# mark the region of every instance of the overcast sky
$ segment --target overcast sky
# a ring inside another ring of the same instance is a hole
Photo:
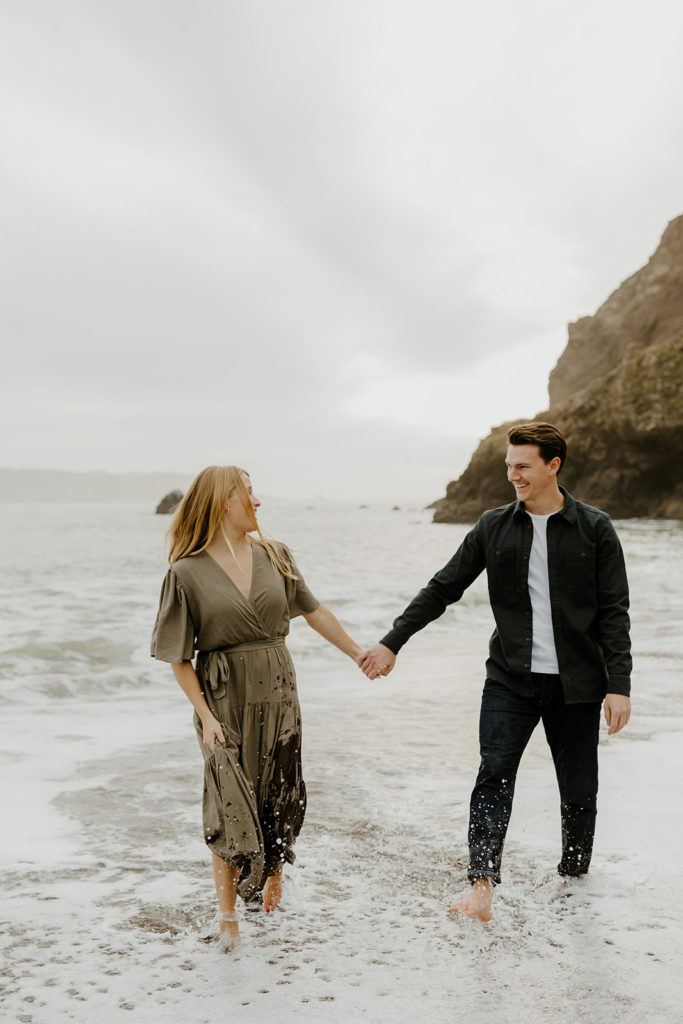
[[[547,376],[566,343],[566,322],[594,312],[615,287],[649,258],[669,220],[683,211],[683,5],[675,0],[461,1],[455,0],[267,0],[3,0],[0,17],[2,302],[1,466],[80,470],[181,470],[192,474],[213,461],[248,466],[257,490],[284,496],[438,497],[491,426],[507,418],[527,418],[547,405]]]

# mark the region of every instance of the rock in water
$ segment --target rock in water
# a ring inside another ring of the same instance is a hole
[[[549,377],[550,408],[531,419],[554,423],[568,439],[568,458],[559,480],[576,498],[601,507],[617,518],[640,516],[683,519],[683,215],[669,223],[659,246],[647,265],[623,282],[592,317],[584,317],[569,326],[568,344]],[[506,480],[503,463],[508,427],[530,419],[524,415],[497,427],[480,444],[461,477],[447,485],[446,496],[434,502],[434,522],[474,522],[484,510],[513,500],[512,489]]]
[[[177,490],[173,490],[162,498],[156,508],[156,514],[168,514],[173,512],[183,497],[182,491]]]

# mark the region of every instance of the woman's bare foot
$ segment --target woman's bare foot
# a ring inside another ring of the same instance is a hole
[[[280,873],[269,876],[265,884],[262,895],[264,909],[268,913],[274,911],[280,902],[282,895],[282,872],[278,872]]]
[[[469,917],[476,917],[483,921],[490,921],[492,917],[492,907],[493,884],[489,879],[481,877],[475,880],[470,891],[450,908],[451,912],[460,912]]]
[[[219,943],[222,949],[227,952],[239,945],[240,941],[238,921],[237,917],[235,913],[219,913]]]
[[[214,853],[212,855],[213,869],[219,908],[218,918],[219,922],[219,943],[226,952],[232,949],[239,944],[239,937],[238,920],[235,910],[236,890],[241,869],[232,866],[225,862]]]

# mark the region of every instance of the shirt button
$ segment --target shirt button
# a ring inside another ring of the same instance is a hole
[[[526,642],[532,642],[532,638],[529,636],[525,638]]]
[[[525,663],[524,667],[527,669],[531,668],[530,667],[530,665]]]

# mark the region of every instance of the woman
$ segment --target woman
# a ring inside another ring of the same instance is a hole
[[[288,548],[262,536],[255,517],[261,503],[254,494],[248,473],[236,466],[205,468],[193,482],[177,510],[169,531],[171,566],[164,581],[151,646],[152,656],[171,663],[175,677],[195,709],[194,721],[205,762],[203,806],[204,838],[212,852],[222,945],[228,950],[239,942],[236,894],[248,901],[261,892],[265,911],[274,911],[282,896],[282,864],[294,861],[293,846],[305,816],[306,792],[301,772],[301,720],[294,669],[285,642],[290,618],[303,613],[309,625],[356,662],[362,652],[328,609],[320,605],[303,582]],[[191,661],[197,650],[196,667]]]

